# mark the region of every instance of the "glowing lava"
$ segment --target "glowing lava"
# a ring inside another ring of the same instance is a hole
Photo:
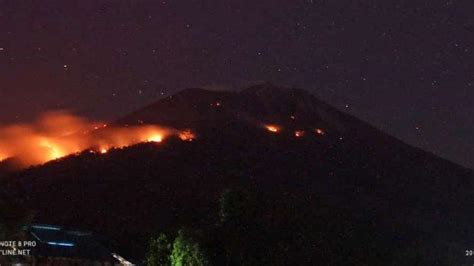
[[[0,161],[9,158],[15,157],[25,166],[40,164],[70,155],[79,153],[86,150],[103,154],[108,152],[111,148],[121,148],[144,142],[152,142],[159,143],[170,136],[176,136],[184,140],[189,141],[195,138],[195,135],[189,130],[180,131],[175,129],[162,127],[154,125],[142,125],[123,127],[113,126],[102,123],[93,122],[64,112],[47,113],[31,124],[20,124],[0,127]]]

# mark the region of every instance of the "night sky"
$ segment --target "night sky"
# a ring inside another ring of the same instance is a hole
[[[474,42],[474,4],[470,1],[320,1],[316,0],[228,1],[222,0],[208,1],[176,0],[157,1],[119,0],[97,1],[86,0],[10,1],[0,0],[0,124],[27,121],[46,110],[65,109],[96,119],[113,119],[185,87],[203,87],[217,89],[236,88],[263,81],[306,89],[342,110],[354,115],[407,142],[469,167],[474,168]]]

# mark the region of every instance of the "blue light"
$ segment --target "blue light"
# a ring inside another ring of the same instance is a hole
[[[58,242],[47,242],[47,244],[52,245],[59,246],[72,247],[76,245],[72,243]]]
[[[52,230],[58,231],[62,229],[58,227],[48,226],[33,225],[30,227],[37,229]]]

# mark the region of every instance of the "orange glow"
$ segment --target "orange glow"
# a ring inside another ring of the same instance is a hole
[[[162,142],[163,138],[163,136],[158,134],[154,135],[152,135],[152,136],[148,138],[148,142]]]
[[[194,139],[195,135],[190,130],[180,131],[175,129],[162,127],[154,125],[142,125],[123,127],[114,126],[91,121],[63,112],[51,112],[43,115],[35,122],[28,124],[19,124],[0,127],[0,161],[14,157],[18,159],[24,167],[43,163],[87,150],[94,153],[106,153],[113,148],[121,148],[144,142],[153,142],[160,143],[170,136],[177,136],[184,140],[188,141]]]
[[[60,146],[58,144],[54,143],[50,140],[46,138],[45,138],[41,140],[39,144],[41,147],[45,149],[45,152],[49,158],[53,159],[57,159],[61,157],[65,156],[64,152],[62,151]]]
[[[278,133],[281,129],[279,126],[275,125],[265,125],[265,128],[269,131],[274,133]]]
[[[319,128],[318,128],[315,130],[316,134],[323,136],[325,135],[325,131]]]
[[[180,132],[179,136],[181,140],[186,141],[193,141],[195,137],[195,136],[192,132],[192,131],[188,129],[186,130],[185,130],[181,132]]]
[[[294,136],[297,137],[303,137],[305,133],[305,131],[298,130],[294,132]]]

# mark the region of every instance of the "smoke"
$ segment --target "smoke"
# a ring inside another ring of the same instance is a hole
[[[16,124],[0,127],[0,161],[10,158],[15,158],[24,166],[40,164],[69,155],[81,152],[85,150],[90,150],[96,152],[106,153],[110,148],[119,148],[128,146],[143,142],[161,142],[167,137],[173,135],[177,135],[183,140],[193,140],[194,134],[188,130],[184,131],[152,125],[144,125],[129,127],[121,127],[109,126],[103,122],[93,121],[73,115],[64,111],[56,112],[48,112],[40,116],[36,121],[26,124]]]

